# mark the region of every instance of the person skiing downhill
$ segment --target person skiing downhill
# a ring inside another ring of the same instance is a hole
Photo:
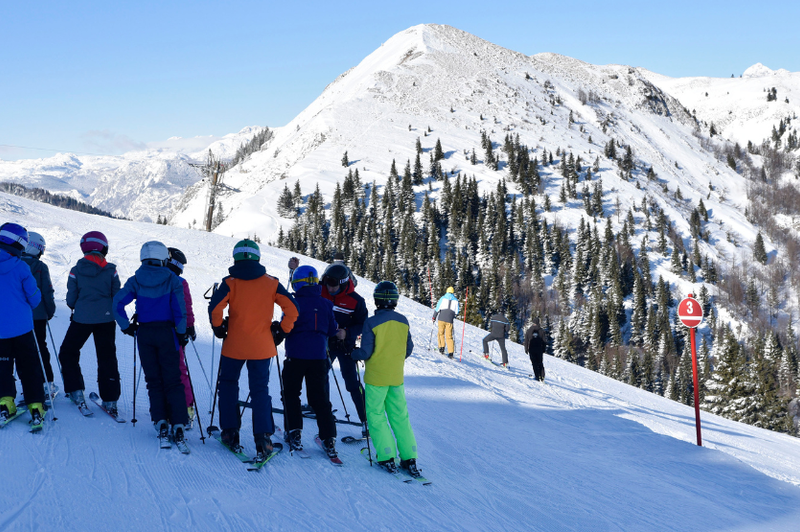
[[[376,309],[375,314],[367,319],[364,325],[360,347],[353,351],[353,359],[366,361],[364,377],[368,425],[375,449],[379,465],[391,472],[396,472],[395,458],[399,452],[401,469],[405,469],[414,477],[421,476],[417,466],[417,446],[413,430],[410,423],[404,388],[404,361],[414,351],[408,320],[395,310],[399,297],[396,285],[388,280],[377,284],[373,293]]]
[[[290,332],[298,316],[297,306],[293,298],[276,278],[266,274],[264,266],[259,263],[261,254],[258,245],[250,239],[238,241],[233,250],[234,265],[229,268],[230,275],[224,278],[209,303],[208,311],[214,334],[223,341],[219,366],[219,416],[222,440],[229,448],[239,450],[239,432],[241,421],[239,414],[239,378],[243,364],[247,364],[252,410],[253,432],[258,458],[265,457],[273,451],[271,437],[274,433],[271,398],[269,394],[269,377],[271,360],[277,355],[276,342],[281,340],[286,333]],[[272,323],[275,303],[283,309],[283,318],[278,324]],[[224,320],[223,313],[228,307],[228,318]]]
[[[327,267],[322,277],[322,296],[332,302],[336,321],[340,329],[328,341],[328,348],[332,371],[333,361],[338,360],[341,373],[347,390],[350,394],[360,421],[362,425],[362,435],[366,436],[367,431],[363,392],[358,380],[355,362],[350,355],[355,347],[357,338],[361,335],[363,325],[368,315],[365,301],[356,291],[351,279],[349,270],[342,264],[332,264]]]
[[[187,260],[183,252],[176,248],[168,247],[169,257],[167,266],[181,281],[183,288],[183,293],[187,319],[186,334],[188,339],[192,341],[196,340],[195,323],[195,317],[193,311],[192,299],[188,283],[182,276]],[[195,415],[195,402],[189,377],[188,369],[186,364],[185,347],[184,345],[179,346],[179,362],[181,373],[181,379],[184,389],[188,413],[189,423],[187,428],[191,428]]]
[[[30,268],[18,258],[27,247],[29,236],[25,228],[15,223],[4,223],[0,228],[0,297],[3,303],[0,307],[0,421],[4,421],[16,415],[17,409],[15,402],[16,388],[13,372],[15,363],[22,385],[24,397],[34,425],[41,425],[44,418],[44,408],[43,404],[45,397],[44,380],[33,330],[34,325],[33,311],[41,302],[41,294]]]
[[[506,317],[501,312],[495,312],[490,319],[490,333],[483,338],[483,353],[485,358],[489,360],[489,342],[493,341],[497,341],[501,351],[502,357],[502,366],[508,368],[508,356],[505,345],[505,340],[509,330],[509,323]]]
[[[292,450],[302,450],[302,437],[303,421],[300,398],[303,380],[305,379],[308,402],[314,412],[324,449],[330,458],[336,457],[335,443],[337,433],[329,397],[327,343],[329,338],[336,334],[338,328],[331,302],[321,296],[322,288],[315,268],[303,264],[294,270],[291,283],[299,313],[297,320],[285,340],[285,362],[283,370],[286,439]]]
[[[94,337],[97,362],[97,380],[100,396],[107,411],[117,414],[117,404],[120,394],[120,384],[115,339],[116,327],[112,310],[112,301],[120,288],[120,282],[115,265],[106,261],[109,246],[107,238],[99,231],[90,231],[81,238],[80,247],[84,255],[71,270],[68,278],[66,302],[72,313],[69,327],[59,351],[65,393],[69,394],[72,401],[82,409],[86,408],[84,394],[85,386],[80,364],[80,352],[90,335]]]
[[[33,310],[34,331],[45,373],[46,380],[49,393],[55,395],[58,389],[54,381],[54,375],[51,363],[51,356],[46,337],[48,321],[53,318],[56,308],[54,296],[54,288],[52,284],[48,266],[41,259],[46,248],[46,244],[43,236],[35,232],[29,232],[29,242],[21,258],[30,268],[41,294],[41,303]],[[53,399],[47,395],[46,400]]]
[[[546,333],[540,326],[539,318],[535,317],[532,321],[532,325],[527,329],[524,339],[524,346],[525,352],[529,355],[536,380],[544,382],[545,377],[545,370],[543,364],[543,356],[546,349],[547,342]]]
[[[179,361],[179,347],[186,345],[186,313],[182,282],[166,266],[169,259],[169,251],[162,242],[150,241],[143,244],[140,253],[141,265],[115,296],[113,302],[114,316],[123,333],[135,337],[139,350],[139,356],[147,385],[151,419],[162,441],[168,439],[170,431],[175,442],[180,444],[185,441],[184,433],[189,420],[183,385],[181,381]],[[135,320],[130,322],[124,308],[135,300],[136,304]]]
[[[438,318],[438,334],[437,336],[440,353],[445,354],[445,346],[447,349],[447,356],[453,359],[455,348],[453,323],[459,311],[459,304],[458,300],[454,294],[454,287],[448,287],[445,293],[438,301],[432,318],[435,322]]]

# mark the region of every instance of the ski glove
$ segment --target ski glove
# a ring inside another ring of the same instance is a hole
[[[283,330],[281,326],[279,321],[273,321],[271,325],[271,330],[274,342],[276,347],[281,344],[286,336],[286,334]]]
[[[188,333],[176,333],[179,345],[182,347],[186,347],[189,341],[189,338]]]
[[[295,270],[299,265],[299,259],[296,257],[291,257],[289,261],[288,262],[288,268],[291,270]]]
[[[186,332],[186,336],[193,341],[195,341],[197,336],[196,335],[195,327],[193,326],[188,326]]]
[[[123,334],[125,334],[134,337],[138,329],[138,323],[134,321],[135,322],[131,322],[127,328],[122,330]]]
[[[228,327],[228,318],[224,318],[222,325],[218,326],[212,326],[213,332],[216,337],[220,339],[224,339],[227,337]]]

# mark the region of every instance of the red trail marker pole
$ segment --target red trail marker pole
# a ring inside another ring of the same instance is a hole
[[[689,296],[681,301],[678,307],[678,316],[683,325],[690,329],[690,336],[693,376],[694,401],[696,420],[696,427],[697,445],[702,446],[701,426],[699,404],[699,388],[698,365],[696,350],[695,328],[703,321],[703,311],[701,306],[694,298],[691,293]]]

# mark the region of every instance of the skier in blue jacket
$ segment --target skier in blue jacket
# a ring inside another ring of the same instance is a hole
[[[292,450],[302,450],[301,434],[303,426],[300,397],[303,380],[305,378],[308,402],[315,414],[320,437],[328,455],[332,458],[337,456],[335,448],[336,430],[327,384],[328,372],[327,341],[334,336],[338,328],[333,309],[333,303],[323,297],[316,269],[310,266],[304,265],[294,269],[291,283],[299,313],[292,330],[287,334],[285,347],[286,359],[283,372],[286,438]]]
[[[136,338],[150,401],[150,414],[160,439],[167,439],[171,431],[174,442],[179,443],[186,441],[184,433],[189,420],[184,389],[181,379],[179,346],[187,345],[186,325],[187,321],[182,281],[166,267],[169,256],[168,248],[161,242],[151,241],[144,244],[140,253],[141,266],[114,297],[113,304],[114,316],[123,333]],[[136,315],[138,321],[130,322],[124,308],[136,299]]]
[[[40,425],[44,417],[44,380],[33,330],[33,311],[40,303],[41,295],[30,269],[19,257],[27,246],[29,237],[25,228],[15,223],[4,223],[0,228],[0,317],[0,419],[13,417],[17,410],[15,405],[16,387],[13,374],[15,362],[22,385],[25,400],[34,423]]]

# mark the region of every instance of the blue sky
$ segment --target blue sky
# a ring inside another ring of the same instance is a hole
[[[502,0],[488,1],[316,2],[233,1],[229,2],[183,1],[4,2],[0,10],[0,159],[50,157],[55,151],[12,148],[8,145],[111,155],[174,136],[225,135],[248,125],[283,126],[317,97],[328,83],[356,64],[394,34],[419,23],[448,24],[520,53],[556,52],[596,64],[618,63],[639,66],[670,76],[737,76],[756,61],[771,67],[800,71],[800,38],[794,26],[800,15],[800,2],[689,1],[655,2],[565,0],[551,3]]]

